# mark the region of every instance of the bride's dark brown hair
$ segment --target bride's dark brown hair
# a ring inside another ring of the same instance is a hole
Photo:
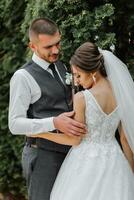
[[[75,65],[79,67],[81,69],[88,72],[93,72],[98,71],[100,72],[102,76],[106,77],[107,76],[106,71],[104,66],[104,62],[103,55],[99,52],[98,47],[94,44],[90,42],[87,42],[83,44],[78,48],[77,48],[73,56],[71,57],[70,62],[71,65]]]

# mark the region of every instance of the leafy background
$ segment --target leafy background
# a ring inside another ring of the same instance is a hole
[[[26,199],[26,191],[25,182],[22,176],[21,163],[21,154],[25,138],[22,136],[12,136],[8,129],[8,113],[9,91],[9,81],[15,70],[22,66],[32,55],[27,46],[28,42],[28,36],[27,32],[30,22],[37,17],[41,17],[46,16],[54,20],[58,25],[62,33],[62,45],[61,58],[69,68],[69,61],[70,57],[76,48],[82,43],[89,40],[98,44],[102,48],[110,49],[115,48],[114,53],[127,64],[132,75],[134,78],[134,53],[133,49],[134,41],[133,35],[134,31],[134,2],[131,0],[120,0],[116,1],[112,0],[20,0],[22,1],[14,0],[1,0],[0,3],[0,59],[0,192],[8,195],[8,198],[16,200]]]

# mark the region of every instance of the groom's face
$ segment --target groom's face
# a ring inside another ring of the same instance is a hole
[[[36,39],[35,37],[32,41],[31,39],[30,45],[29,45],[32,50],[41,58],[47,61],[48,62],[54,62],[58,60],[60,50],[60,46],[61,36],[59,32],[58,31],[53,35],[41,34],[40,33]]]

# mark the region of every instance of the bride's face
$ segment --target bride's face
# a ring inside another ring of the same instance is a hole
[[[81,85],[84,89],[88,89],[92,87],[93,83],[93,81],[92,76],[90,72],[86,72],[78,67],[74,65],[72,65],[72,69],[74,78],[74,84],[77,85]]]

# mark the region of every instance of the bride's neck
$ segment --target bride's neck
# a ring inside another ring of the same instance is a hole
[[[97,86],[102,85],[106,83],[109,84],[109,82],[107,78],[107,77],[102,76],[99,72],[96,74],[96,82],[95,84],[94,82],[92,87],[96,86],[99,85]]]

